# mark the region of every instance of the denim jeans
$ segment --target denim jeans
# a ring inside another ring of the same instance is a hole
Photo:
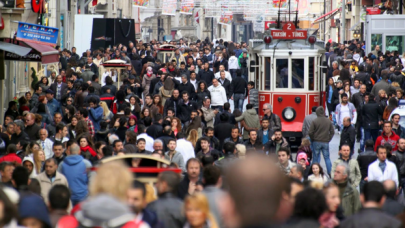
[[[236,74],[236,70],[238,69],[230,69],[229,72],[231,74],[232,78],[233,81],[235,79],[237,75]]]
[[[312,142],[313,152],[313,162],[311,163],[320,163],[320,155],[321,151],[324,158],[327,169],[328,175],[331,173],[332,164],[331,164],[329,152],[329,143],[327,142]]]
[[[364,141],[367,141],[369,139],[373,139],[374,143],[375,142],[378,136],[379,130],[377,129],[364,129]]]
[[[360,148],[361,152],[364,152],[365,142],[365,136],[363,127],[360,127],[360,131],[359,134],[361,135],[360,142]]]
[[[238,93],[233,95],[234,105],[234,109],[239,109],[241,112],[243,109],[243,105],[245,97],[244,94],[240,93]]]

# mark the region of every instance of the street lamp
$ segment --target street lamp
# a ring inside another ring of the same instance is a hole
[[[357,30],[355,30],[353,36],[355,39],[361,38],[360,37],[360,32]]]

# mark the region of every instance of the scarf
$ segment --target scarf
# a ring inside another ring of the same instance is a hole
[[[168,68],[170,72],[172,72],[176,69],[175,68],[169,69],[171,68]]]
[[[147,69],[147,76],[150,77],[153,75],[153,71],[151,67],[147,67],[146,71]]]
[[[89,151],[92,156],[95,157],[97,155],[95,151],[88,145],[89,146],[84,147],[80,147],[81,151],[85,152],[83,151]]]
[[[384,162],[379,162],[379,166],[382,172],[383,174],[384,172],[386,167],[386,163]]]

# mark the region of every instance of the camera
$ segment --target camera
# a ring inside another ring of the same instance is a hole
[[[287,52],[290,54],[288,55],[292,55],[292,51]]]

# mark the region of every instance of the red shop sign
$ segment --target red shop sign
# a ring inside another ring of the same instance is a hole
[[[295,25],[291,22],[289,22],[284,25],[282,30],[271,30],[271,34],[274,40],[275,39],[307,39],[307,30],[296,30],[296,29]]]
[[[377,15],[381,14],[381,9],[377,7],[367,7],[366,9],[367,15]]]

